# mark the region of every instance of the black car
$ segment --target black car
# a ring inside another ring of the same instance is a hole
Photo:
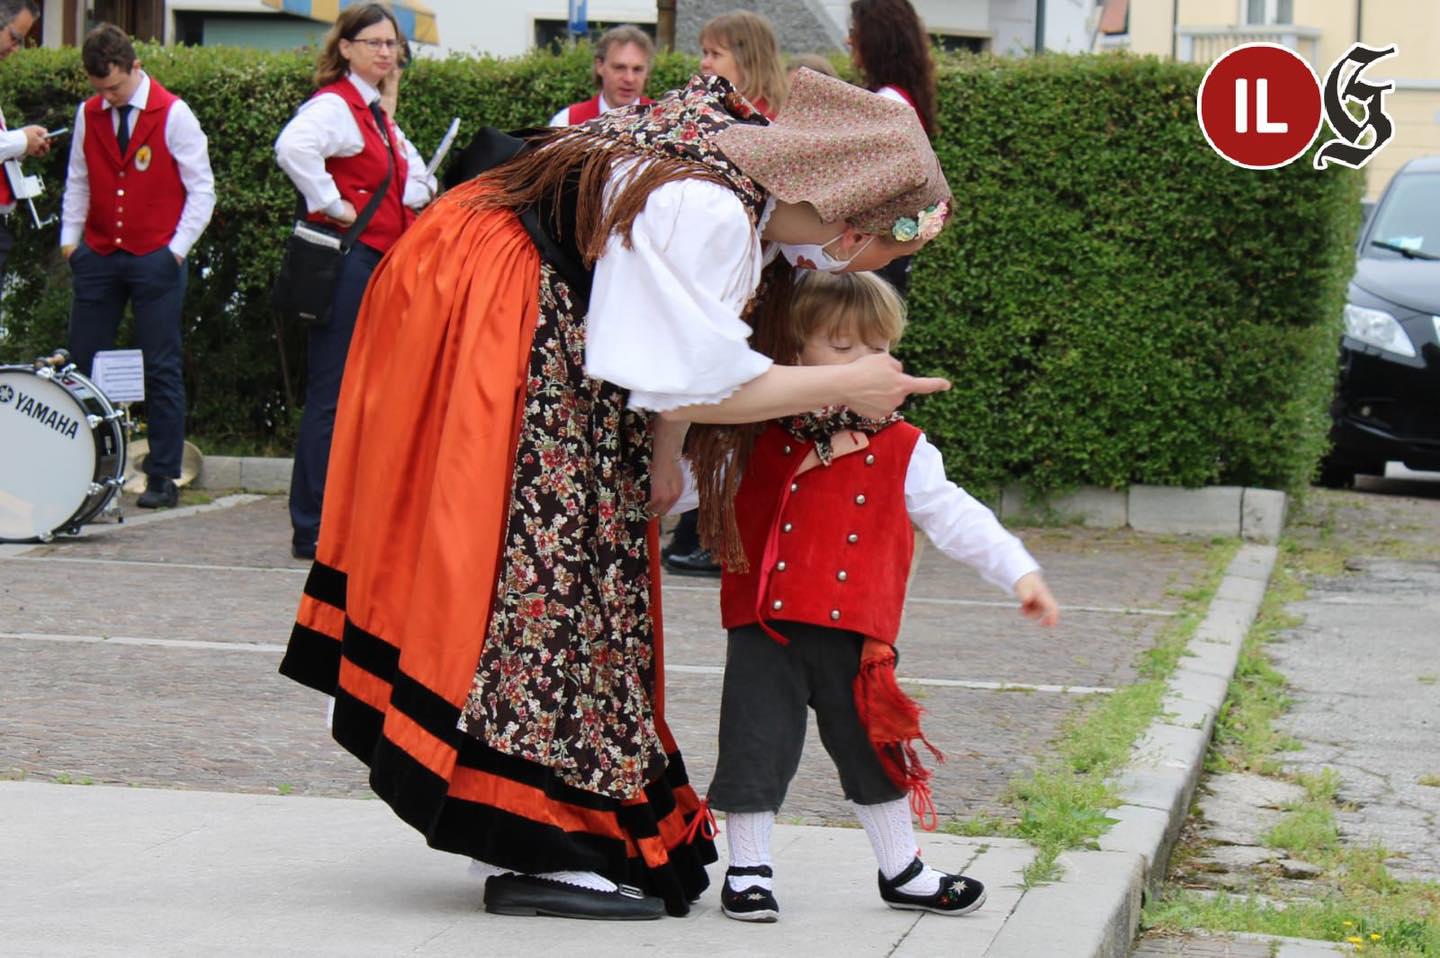
[[[1321,483],[1333,487],[1350,486],[1356,474],[1383,475],[1387,460],[1400,461],[1413,470],[1440,470],[1440,155],[1411,160],[1397,172],[1360,233],[1356,271],[1348,290],[1337,390],[1332,406],[1332,450],[1321,466]]]

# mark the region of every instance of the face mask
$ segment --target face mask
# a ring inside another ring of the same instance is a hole
[[[840,238],[839,236],[822,245],[810,244],[778,244],[781,252],[793,267],[835,273],[843,272],[874,240],[875,236],[869,236],[848,260],[840,260],[830,255],[824,248]]]

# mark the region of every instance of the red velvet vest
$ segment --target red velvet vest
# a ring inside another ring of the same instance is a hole
[[[358,218],[384,179],[388,167],[387,148],[373,114],[356,87],[346,78],[317,90],[315,96],[327,93],[337,94],[347,103],[364,142],[364,150],[353,156],[327,158],[325,164],[343,199],[352,205]],[[383,254],[394,244],[410,221],[403,203],[408,166],[404,153],[398,147],[397,129],[387,116],[386,121],[390,142],[396,145],[393,170],[386,194],[366,228],[358,240]],[[309,214],[310,221],[329,222],[321,212]]]
[[[84,236],[87,247],[105,256],[118,249],[136,255],[145,255],[168,245],[176,230],[187,195],[178,166],[164,139],[169,110],[178,99],[151,77],[146,106],[135,119],[125,155],[121,157],[114,120],[98,95],[87,100],[84,105],[85,127],[83,149],[88,171],[90,196]]]
[[[568,109],[568,121],[570,125],[576,125],[597,118],[600,114],[600,98],[598,94],[588,100],[573,104]],[[642,95],[638,102],[645,105],[652,105],[654,101]]]
[[[902,420],[869,437],[870,446],[797,474],[814,443],[796,439],[777,425],[771,425],[755,443],[736,499],[735,511],[750,571],[742,574],[726,570],[721,578],[722,625],[728,629],[770,620],[786,620],[849,630],[892,645],[898,634],[914,545],[914,531],[905,505],[904,486],[912,451],[922,431]]]

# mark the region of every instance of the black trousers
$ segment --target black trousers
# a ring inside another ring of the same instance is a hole
[[[307,377],[304,404],[292,474],[289,503],[294,543],[300,546],[313,546],[318,538],[323,501],[323,493],[340,387],[358,311],[370,277],[382,257],[381,252],[358,242],[342,260],[329,319],[325,325],[309,328],[307,343]]]
[[[185,429],[186,397],[183,379],[182,317],[187,278],[187,265],[177,262],[167,246],[139,256],[120,250],[102,256],[81,242],[69,257],[73,288],[68,345],[75,365],[89,375],[96,352],[113,348],[126,301],[132,306],[137,344],[143,353],[145,393],[149,448],[143,469],[149,477],[180,477]]]
[[[778,643],[756,625],[730,630],[722,696],[717,769],[708,791],[709,805],[719,810],[733,812],[778,811],[799,765],[806,735],[807,707],[814,710],[821,741],[836,766],[844,796],[857,804],[874,805],[902,798],[905,794],[887,775],[855,710],[853,685],[858,674],[863,637],[853,632],[798,623],[774,622],[770,625],[789,640],[788,646]]]

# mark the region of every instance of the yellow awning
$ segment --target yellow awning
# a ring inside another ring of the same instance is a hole
[[[437,21],[435,13],[423,4],[412,0],[389,0],[384,4],[390,7],[405,36],[413,41],[434,44],[439,44]],[[343,9],[357,2],[366,0],[261,0],[266,5],[283,12],[322,22],[333,23]]]

